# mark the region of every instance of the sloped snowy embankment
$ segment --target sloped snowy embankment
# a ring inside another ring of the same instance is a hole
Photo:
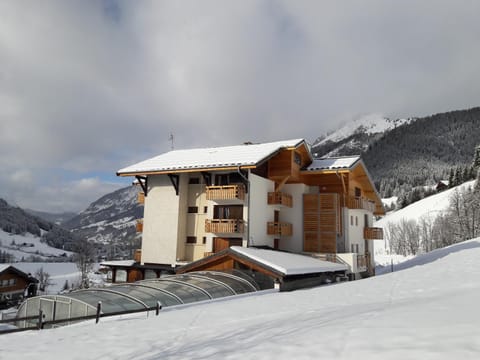
[[[202,304],[178,310],[166,309],[157,317],[144,315],[131,319],[104,321],[98,325],[91,323],[57,329],[0,336],[0,358],[5,359],[134,359],[293,359],[478,359],[480,355],[480,312],[477,307],[480,302],[480,267],[477,262],[480,257],[480,238],[422,256],[411,268],[369,279],[300,291],[245,297],[233,300]]]

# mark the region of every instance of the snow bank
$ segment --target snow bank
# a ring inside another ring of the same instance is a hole
[[[478,334],[480,293],[480,267],[477,262],[480,255],[480,238],[418,257],[417,266],[374,278],[305,290],[248,297],[215,303],[207,303],[178,310],[164,311],[158,316],[137,315],[135,319],[117,319],[94,325],[93,321],[70,327],[0,336],[1,357],[7,359],[130,359],[308,359],[316,358],[333,359],[477,359],[480,352],[480,338]]]

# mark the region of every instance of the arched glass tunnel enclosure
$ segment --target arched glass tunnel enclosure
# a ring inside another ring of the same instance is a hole
[[[102,314],[107,315],[122,312],[134,312],[155,307],[159,301],[163,307],[174,306],[253,292],[260,290],[256,282],[246,274],[236,269],[229,272],[205,271],[188,273],[180,275],[174,275],[111,286],[103,288],[94,288],[75,291],[60,295],[46,295],[29,298],[22,303],[17,313],[17,318],[38,316],[40,309],[43,313],[45,322],[61,320],[67,320],[63,325],[68,324],[69,319],[95,315],[97,311],[97,303],[101,301]],[[21,328],[36,326],[38,319],[18,321],[16,325]]]

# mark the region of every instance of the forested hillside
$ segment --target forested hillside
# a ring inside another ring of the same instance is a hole
[[[480,107],[437,114],[422,118],[413,119],[391,128],[382,133],[369,134],[358,131],[347,137],[334,142],[327,142],[318,147],[314,145],[313,150],[319,156],[332,155],[348,155],[361,154],[364,161],[375,182],[378,189],[383,197],[389,197],[393,195],[404,197],[412,192],[415,187],[422,188],[426,185],[432,185],[443,179],[449,179],[451,171],[464,174],[462,181],[470,179],[476,174],[467,174],[473,159],[475,147],[480,144]]]
[[[77,238],[69,231],[64,229],[57,225],[25,212],[23,209],[9,205],[5,200],[0,199],[0,229],[11,234],[23,234],[28,233],[42,238],[50,246],[70,251]]]
[[[379,189],[385,196],[389,196],[391,191],[398,189],[404,184],[411,187],[424,185],[429,182],[433,183],[441,179],[448,179],[451,168],[463,167],[472,164],[475,146],[480,144],[480,108],[449,112],[418,119],[414,122],[400,126],[390,131],[373,143],[363,155],[364,160]]]

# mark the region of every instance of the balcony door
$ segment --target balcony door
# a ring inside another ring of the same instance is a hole
[[[214,208],[214,219],[243,219],[243,205],[215,205]]]

